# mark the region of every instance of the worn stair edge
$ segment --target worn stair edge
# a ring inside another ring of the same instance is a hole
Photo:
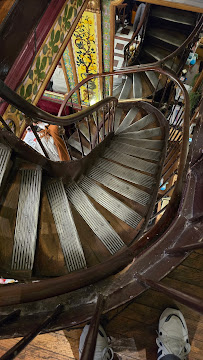
[[[49,183],[46,187],[47,195],[52,212],[60,242],[67,268],[69,272],[84,268],[86,267],[86,262],[84,254],[78,233],[76,227],[70,206],[65,191],[62,181],[56,181]]]
[[[119,200],[115,197],[110,194],[98,185],[91,179],[87,177],[84,176],[80,182],[79,185],[85,193],[91,196],[95,201],[124,222],[133,228],[136,228],[140,221],[142,220],[142,216],[137,213]]]
[[[134,123],[126,128],[122,131],[119,133],[122,134],[138,131],[142,130],[142,129],[151,124],[154,122],[155,122],[156,118],[153,114],[147,114],[147,115],[143,117],[139,120]],[[148,130],[150,130],[149,128]]]
[[[139,111],[139,109],[135,107],[134,107],[130,109],[125,117],[121,123],[118,127],[115,133],[118,134],[123,130],[129,126],[134,120],[136,116]]]
[[[138,157],[145,159],[157,161],[160,159],[161,155],[160,151],[149,150],[149,149],[144,148],[120,143],[116,141],[112,141],[109,148],[116,151],[120,151],[122,153],[133,156]]]
[[[120,237],[107,221],[96,209],[82,190],[77,184],[73,182],[68,186],[66,186],[65,190],[68,198],[78,212],[92,230],[108,250],[112,255],[122,248],[125,244]]]

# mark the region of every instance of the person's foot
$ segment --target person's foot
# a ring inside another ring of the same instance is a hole
[[[99,328],[96,345],[95,349],[94,360],[112,360],[114,356],[113,350],[109,347],[108,342],[107,336],[102,326],[100,324]],[[83,330],[80,338],[79,347],[79,360],[81,357],[84,346],[85,340],[89,329],[89,325],[86,325]]]
[[[178,310],[171,308],[167,308],[161,315],[159,320],[158,335],[156,341],[158,348],[157,360],[161,360],[163,356],[171,354],[178,356],[181,360],[185,360],[187,357],[187,355],[190,351],[190,346],[188,336],[188,331],[186,323],[182,313]]]

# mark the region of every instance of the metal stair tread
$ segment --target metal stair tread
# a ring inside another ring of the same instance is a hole
[[[163,59],[169,55],[170,55],[170,51],[168,51],[164,49],[157,46],[153,46],[147,45],[144,48],[144,52],[148,55],[152,57],[156,60],[159,61]],[[169,68],[171,68],[172,64],[173,64],[173,67],[174,70],[178,67],[177,64],[173,63],[173,60],[174,59],[170,59],[164,64]]]
[[[183,24],[188,25],[194,25],[195,23],[195,18],[191,12],[186,11],[177,9],[167,8],[167,12],[165,8],[158,6],[160,7],[153,7],[152,10],[151,15],[155,17],[161,18],[169,21]]]
[[[127,76],[122,88],[122,90],[119,97],[119,101],[121,99],[127,99],[129,96],[131,90],[132,84],[132,80],[131,76]]]
[[[95,165],[95,167],[99,168],[117,177],[135,184],[143,186],[149,188],[150,190],[153,184],[154,184],[155,180],[153,177],[139,172],[133,169],[130,169],[125,167],[121,165],[105,159],[100,158]]]
[[[93,167],[87,175],[90,178],[102,184],[108,188],[119,194],[144,206],[148,204],[151,197],[148,193],[135,187],[135,186],[129,184],[124,181],[119,179],[108,173],[96,167]]]
[[[160,151],[156,151],[147,149],[140,147],[129,145],[125,144],[125,145],[118,142],[114,140],[111,144],[109,148],[116,151],[119,151],[126,154],[137,157],[142,157],[140,158],[146,159],[158,161],[160,159],[161,153]]]
[[[163,148],[164,142],[164,140],[159,140],[141,139],[136,139],[136,142],[135,139],[128,137],[130,136],[125,136],[115,135],[114,138],[114,140],[118,141],[123,144],[135,145],[136,144],[138,146],[149,149],[154,149],[158,150]]]
[[[92,230],[108,250],[112,255],[122,248],[125,244],[120,237],[107,221],[96,209],[82,190],[75,182],[65,187],[66,194],[69,200],[73,205]]]
[[[76,140],[74,138],[70,137],[68,140],[68,144],[74,148],[81,153],[82,153],[82,151],[80,143]],[[84,155],[87,155],[90,151],[87,147],[83,146]]]
[[[155,115],[151,114],[147,114],[147,115],[143,117],[139,120],[135,122],[131,125],[130,125],[120,132],[120,134],[122,134],[132,132],[139,131],[141,130],[148,125],[154,122],[155,122],[156,119]]]
[[[133,97],[136,98],[142,98],[142,82],[141,73],[133,73]]]
[[[49,202],[51,208],[55,223],[60,242],[67,268],[68,268],[69,272],[84,268],[86,267],[86,262],[82,247],[77,230],[75,224],[72,213],[65,191],[62,181],[55,181],[47,185],[46,189]]]
[[[155,174],[157,169],[157,164],[135,157],[125,154],[121,154],[120,151],[111,150],[107,149],[104,154],[103,157],[117,162],[120,164],[122,164],[134,169],[137,170],[143,171],[151,174]]]
[[[89,195],[98,203],[110,212],[116,216],[127,224],[133,228],[136,228],[139,223],[142,219],[142,216],[137,213],[105,190],[98,185],[91,179],[85,176],[84,175],[81,181],[80,181],[78,185],[82,188],[83,191]]]
[[[145,73],[147,77],[153,86],[155,90],[156,88],[158,89],[156,90],[158,90],[162,89],[161,81],[160,83],[159,81],[159,77],[158,76],[154,71],[145,71]],[[157,87],[157,85],[158,83],[159,82],[159,83],[158,88]]]
[[[162,131],[160,127],[156,127],[154,128],[147,129],[136,131],[128,131],[129,127],[125,132],[120,133],[118,136],[121,137],[126,137],[134,139],[145,139],[153,137],[160,136],[162,135]],[[134,125],[133,123],[132,127]]]
[[[116,132],[117,134],[121,132],[124,129],[130,125],[133,121],[135,117],[139,111],[139,109],[135,107],[132,107],[128,112],[123,120],[119,126]]]
[[[180,47],[184,41],[185,41],[186,37],[184,34],[178,33],[177,35],[177,32],[170,30],[165,30],[161,28],[149,28],[149,29],[146,33],[147,36],[154,37],[164,42],[168,43],[177,47]]]
[[[15,229],[11,268],[13,270],[18,270],[31,271],[33,267],[35,253],[37,234],[38,218],[40,198],[41,185],[42,175],[42,170],[39,166],[35,169],[28,169],[21,170],[21,178],[20,191],[19,195]]]
[[[0,185],[1,185],[5,172],[7,168],[7,166],[9,162],[11,154],[11,149],[3,144],[0,144]]]

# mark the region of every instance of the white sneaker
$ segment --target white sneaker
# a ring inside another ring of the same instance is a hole
[[[96,344],[94,358],[94,360],[112,360],[114,356],[113,350],[109,347],[108,342],[107,336],[102,326],[100,324],[99,329]],[[81,358],[82,352],[87,334],[89,329],[89,325],[86,325],[83,330],[80,338],[79,347],[79,359]]]
[[[182,313],[178,310],[170,308],[166,308],[161,315],[159,321],[158,335],[156,342],[159,348],[158,350],[157,359],[158,360],[162,359],[163,356],[171,354],[178,356],[181,360],[185,360],[187,357],[187,355],[190,351],[190,346],[188,336],[188,331],[186,323]]]

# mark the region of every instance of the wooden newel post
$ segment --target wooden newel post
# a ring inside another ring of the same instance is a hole
[[[96,343],[100,319],[104,306],[104,299],[103,295],[99,294],[94,314],[91,320],[87,336],[85,340],[84,346],[81,357],[81,360],[93,360],[94,356]]]

